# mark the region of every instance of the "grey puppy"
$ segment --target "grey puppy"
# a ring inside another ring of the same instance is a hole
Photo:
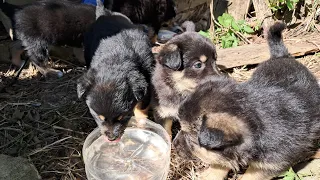
[[[184,102],[179,111],[181,126],[181,130],[173,143],[182,156],[189,157],[193,155],[210,164],[210,168],[201,174],[201,179],[210,179],[221,180],[225,178],[229,170],[237,171],[243,166],[250,166],[241,179],[266,180],[278,176],[294,164],[312,157],[317,151],[320,138],[320,88],[316,79],[308,69],[290,56],[282,40],[282,32],[286,26],[282,23],[276,23],[268,30],[268,36],[271,58],[258,66],[251,79],[243,83],[237,83],[229,78],[212,78],[205,80],[197,87],[195,92]]]
[[[172,120],[177,119],[179,105],[188,95],[192,93],[200,80],[207,76],[220,74],[216,66],[216,61],[217,57],[216,50],[211,41],[195,32],[188,31],[176,36],[166,43],[159,53],[156,58],[156,66],[152,78],[152,83],[154,87],[155,93],[152,104],[154,109],[154,113],[155,121],[163,125],[169,134],[171,135]],[[194,31],[194,25],[186,28],[188,30]]]

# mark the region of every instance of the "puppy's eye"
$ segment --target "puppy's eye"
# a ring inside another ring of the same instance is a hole
[[[198,69],[202,68],[202,63],[201,62],[197,62],[193,64],[193,68]]]

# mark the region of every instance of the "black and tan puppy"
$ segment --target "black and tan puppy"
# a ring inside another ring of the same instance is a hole
[[[153,103],[155,120],[164,126],[168,133],[171,135],[171,128],[173,119],[178,119],[178,111],[179,105],[188,95],[192,93],[200,80],[208,76],[220,74],[216,66],[217,53],[214,46],[211,41],[195,32],[189,32],[189,31],[176,36],[166,43],[159,53],[156,58],[156,66],[153,74],[152,83],[155,89],[155,94]]]
[[[144,109],[148,106],[150,99],[150,89],[151,73],[154,67],[154,61],[151,49],[151,44],[148,38],[143,31],[135,28],[129,19],[122,15],[110,15],[110,11],[103,15],[98,12],[99,8],[97,8],[98,19],[86,35],[86,39],[92,41],[85,41],[87,63],[91,65],[87,72],[78,80],[77,89],[79,98],[85,98],[88,107],[97,124],[100,128],[102,133],[106,135],[110,141],[118,140],[122,135],[127,125],[128,121],[134,113],[138,119],[146,114],[140,109]]]
[[[281,23],[276,23],[268,30],[268,40],[271,54],[271,58],[260,65],[254,73],[251,79],[246,82],[240,84],[228,78],[214,77],[203,81],[192,95],[181,106],[179,113],[181,125],[181,131],[174,141],[174,146],[183,155],[194,155],[203,161],[210,164],[210,168],[201,174],[201,179],[220,180],[224,179],[230,169],[236,171],[243,166],[250,166],[242,177],[243,180],[267,180],[279,175],[297,162],[305,160],[313,156],[317,151],[320,138],[320,88],[315,78],[307,68],[291,57],[283,43],[281,33],[285,26]]]

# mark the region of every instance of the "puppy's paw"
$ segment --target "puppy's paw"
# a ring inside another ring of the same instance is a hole
[[[62,78],[64,74],[62,74],[64,73],[60,71],[55,69],[49,68],[51,69],[48,69],[43,73],[46,78]]]
[[[209,168],[201,172],[200,172],[198,176],[200,180],[224,180],[228,173],[229,169],[222,167],[216,166],[212,166],[214,167],[209,167]]]

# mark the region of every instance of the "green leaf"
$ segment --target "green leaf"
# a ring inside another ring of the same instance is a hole
[[[245,24],[245,20],[238,20],[237,23],[240,27],[242,25]]]
[[[289,1],[286,2],[286,3],[289,10],[293,10],[294,8],[293,2]]]
[[[225,18],[224,20],[223,16],[219,16],[218,19],[219,24],[221,24],[224,28],[225,26]]]
[[[295,180],[295,177],[293,176],[287,176],[282,179],[284,180]]]
[[[230,28],[231,27],[231,23],[234,19],[230,14],[224,13],[223,12],[222,16],[220,16],[218,17],[218,21],[222,26],[226,28]]]
[[[249,33],[254,33],[254,31],[250,26],[246,25],[243,27],[243,29],[245,32],[251,34]]]
[[[232,47],[237,47],[239,42],[238,41],[237,39],[233,42]]]
[[[240,31],[240,28],[238,24],[233,20],[231,23],[232,28],[236,31]]]
[[[210,34],[207,30],[206,32],[204,31],[199,31],[199,34],[205,37],[210,39]]]

